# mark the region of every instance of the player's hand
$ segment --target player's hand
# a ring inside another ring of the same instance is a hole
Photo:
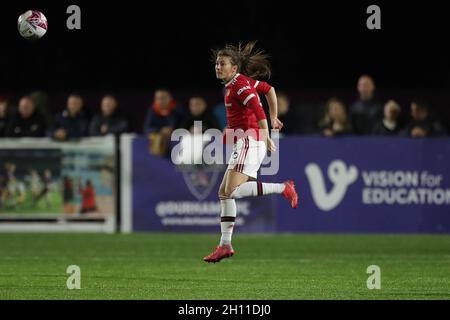
[[[266,142],[267,151],[270,153],[276,151],[276,146],[272,139],[269,137],[267,137]]]
[[[283,125],[283,124],[277,117],[273,117],[272,119],[271,117],[271,123],[272,129],[274,129],[278,130],[282,129]]]

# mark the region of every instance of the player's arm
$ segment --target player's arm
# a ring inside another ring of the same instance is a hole
[[[253,87],[246,85],[238,87],[241,88],[237,90],[237,99],[246,107],[252,110],[256,116],[258,124],[260,130],[259,134],[263,137],[266,143],[267,150],[271,152],[276,150],[275,145],[270,137],[269,132],[268,124],[265,112],[257,96],[259,92]]]
[[[283,123],[278,119],[278,109],[276,92],[274,87],[270,86],[267,82],[263,81],[256,81],[254,87],[259,94],[264,94],[269,107],[269,111],[271,123],[273,129],[280,129],[283,127]]]
[[[276,150],[276,147],[272,139],[270,138],[268,124],[267,119],[262,119],[258,121],[258,123],[260,130],[260,134],[262,134],[264,138],[265,136],[266,146],[268,151],[273,152]]]
[[[277,98],[276,93],[274,87],[272,87],[265,96],[266,99],[269,106],[269,110],[272,128],[275,129],[279,130],[283,127],[283,123],[278,119],[278,111]]]

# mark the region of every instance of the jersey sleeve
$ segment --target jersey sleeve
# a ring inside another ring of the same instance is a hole
[[[263,94],[265,95],[269,92],[272,87],[272,86],[268,84],[268,83],[264,81],[260,81],[256,80],[254,87],[259,94]]]
[[[246,107],[252,110],[255,114],[258,121],[266,119],[266,116],[259,99],[258,92],[254,86],[252,86],[247,82],[237,82],[234,87],[235,95],[236,99]]]

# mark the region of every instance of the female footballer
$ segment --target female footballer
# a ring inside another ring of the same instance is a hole
[[[219,197],[221,205],[221,235],[220,243],[213,252],[203,259],[207,262],[218,262],[224,258],[230,257],[235,253],[231,244],[231,240],[237,211],[235,200],[245,197],[253,197],[271,194],[281,194],[288,200],[293,208],[297,207],[298,197],[295,187],[294,182],[290,180],[283,183],[264,183],[256,180],[258,171],[267,151],[275,152],[275,145],[269,134],[267,119],[258,94],[263,94],[267,101],[270,113],[271,128],[279,130],[284,126],[278,117],[276,90],[266,82],[257,79],[270,78],[271,71],[267,55],[262,51],[254,51],[256,42],[250,42],[244,46],[240,44],[238,46],[228,45],[221,49],[213,51],[216,76],[225,85],[225,102],[227,118],[227,127],[224,134],[224,143],[233,143],[233,152],[228,163],[228,166],[219,189]]]

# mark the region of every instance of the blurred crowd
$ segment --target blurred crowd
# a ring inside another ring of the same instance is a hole
[[[18,102],[17,106],[13,106],[5,97],[0,97],[0,137],[50,137],[60,142],[88,136],[101,136],[109,134],[119,135],[126,132],[133,132],[146,135],[153,141],[153,145],[165,145],[173,129],[182,128],[194,132],[194,121],[202,121],[202,131],[212,128],[224,129],[226,125],[226,110],[223,103],[210,107],[203,95],[193,95],[186,100],[186,107],[180,105],[168,89],[162,88],[155,90],[152,101],[147,109],[142,128],[132,128],[125,110],[120,110],[119,103],[115,95],[107,94],[102,97],[98,114],[93,114],[84,104],[84,99],[80,94],[72,93],[67,97],[66,104],[58,114],[52,116],[40,102],[38,96],[22,96]],[[282,135],[309,134],[321,135],[327,137],[347,135],[366,135],[423,137],[448,135],[446,125],[440,122],[439,115],[434,114],[427,101],[413,98],[408,106],[400,106],[395,97],[383,102],[377,97],[374,79],[368,75],[361,75],[357,81],[357,99],[347,106],[339,97],[332,97],[326,101],[319,112],[319,116],[303,119],[287,94],[277,89],[279,117],[284,124]],[[306,120],[309,131],[304,130]]]
[[[17,107],[10,107],[9,102],[6,98],[0,98],[0,137],[8,137],[12,138],[23,137],[51,137],[59,141],[71,140],[89,136],[100,136],[110,134],[121,134],[128,130],[128,120],[117,112],[118,102],[116,98],[112,95],[108,94],[102,97],[100,105],[100,113],[93,115],[84,107],[83,97],[76,93],[68,95],[65,108],[60,113],[53,116],[39,102],[39,96],[24,96],[20,98]]]
[[[339,98],[333,97],[327,101],[324,110],[323,115],[318,124],[318,132],[324,136],[355,135],[396,136],[421,137],[438,136],[446,135],[447,131],[443,124],[439,121],[439,117],[434,115],[427,101],[420,99],[412,99],[409,106],[401,107],[395,99],[390,99],[384,102],[377,98],[375,91],[376,87],[373,78],[367,75],[362,75],[358,80],[357,84],[358,98],[348,108]]]

